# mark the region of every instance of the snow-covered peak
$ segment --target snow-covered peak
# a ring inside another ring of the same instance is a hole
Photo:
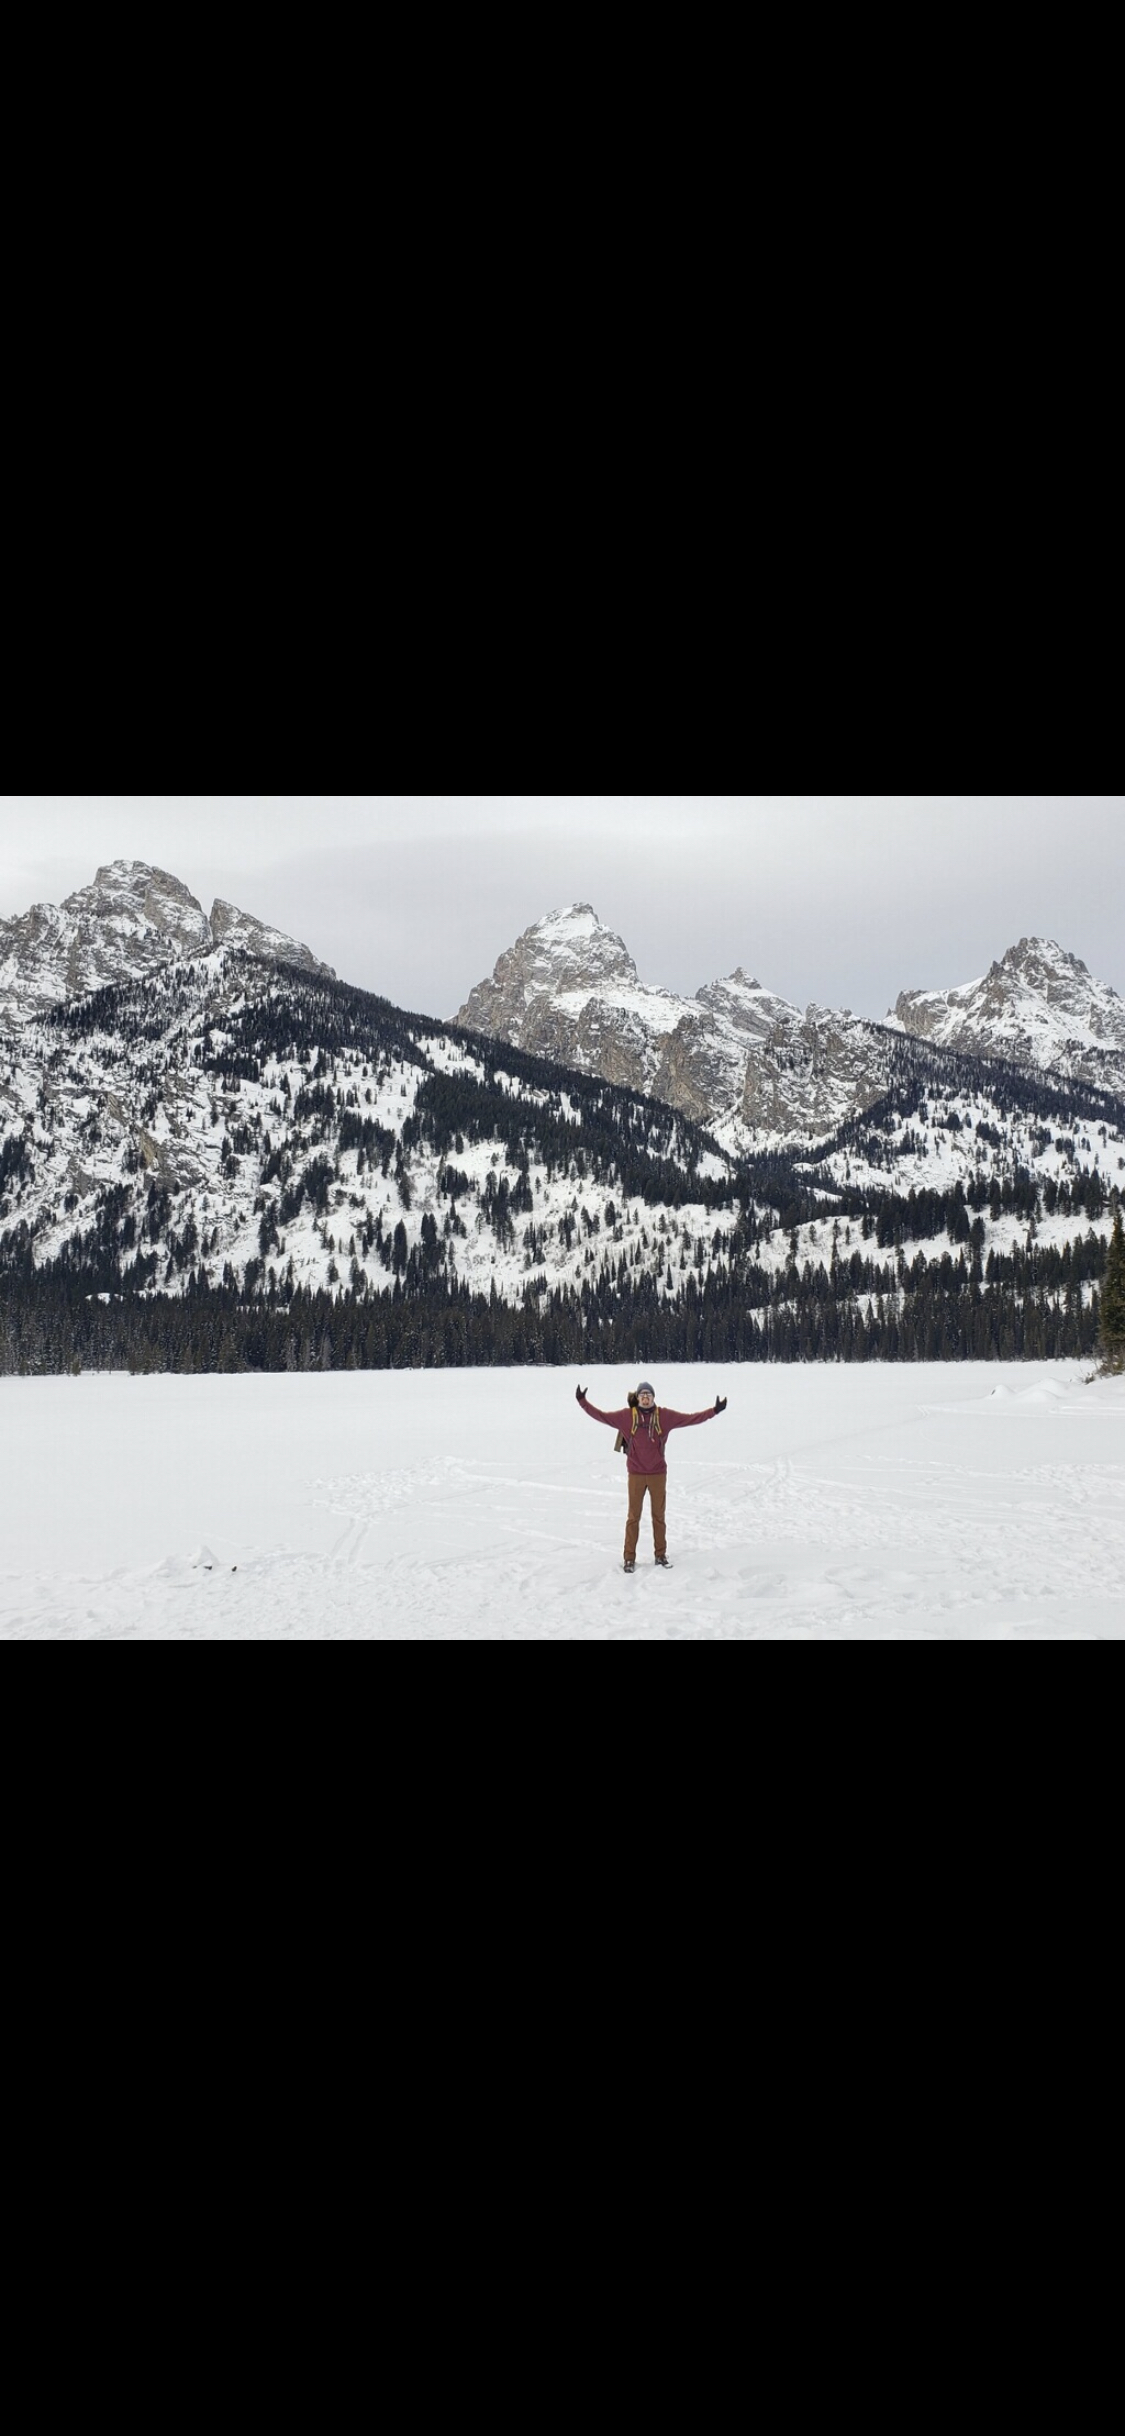
[[[174,875],[139,859],[122,859],[101,866],[90,884],[72,893],[59,907],[37,903],[23,916],[0,921],[0,1023],[20,1024],[63,1000],[139,980],[167,964],[207,955],[220,944],[321,969],[306,947],[220,901],[210,921],[188,887]]]
[[[989,979],[1004,976],[1016,979],[1023,987],[1039,990],[1045,997],[1068,1003],[1074,992],[1103,986],[1094,984],[1086,964],[1051,938],[1024,937],[990,968]]]
[[[518,1045],[527,1015],[537,1001],[578,993],[590,996],[609,984],[637,986],[636,967],[622,939],[602,925],[589,903],[578,903],[553,911],[529,927],[498,960],[491,979],[477,985],[456,1019],[474,1029],[508,1039]]]
[[[179,879],[159,868],[139,861],[118,861],[99,869],[92,884],[66,898],[60,910],[84,940],[91,941],[96,930],[111,930],[121,939],[131,936],[141,953],[157,938],[166,941],[174,954],[204,953],[210,944],[209,926],[201,905]]]
[[[524,933],[511,952],[525,968],[529,992],[544,984],[555,988],[598,983],[610,978],[637,980],[636,966],[623,940],[602,924],[592,906],[583,902],[552,912]]]
[[[1094,978],[1083,961],[1051,938],[1024,937],[989,968],[983,977],[944,991],[904,991],[896,1001],[895,1020],[904,1030],[946,1046],[1041,1069],[1053,1068],[1105,1081],[1105,1060],[1125,1057],[1125,1003],[1111,986]]]

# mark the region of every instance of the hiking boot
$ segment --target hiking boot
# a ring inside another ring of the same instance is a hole
[[[636,1571],[635,1561],[626,1559],[623,1564],[623,1569],[626,1574],[632,1574]]]
[[[653,1560],[656,1566],[663,1569],[672,1569],[670,1561],[666,1556],[662,1555],[657,1557]]]

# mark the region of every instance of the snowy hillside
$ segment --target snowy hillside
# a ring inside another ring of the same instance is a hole
[[[151,980],[70,1002],[0,1042],[0,1264],[13,1273],[83,1281],[104,1295],[193,1297],[212,1288],[289,1307],[295,1292],[338,1300],[444,1291],[546,1313],[556,1290],[590,1297],[641,1271],[655,1299],[670,1295],[686,1264],[739,1222],[729,1162],[675,1112],[401,1012],[345,986],[224,949],[161,969]]]

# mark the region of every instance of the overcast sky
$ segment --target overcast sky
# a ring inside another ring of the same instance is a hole
[[[523,929],[552,909],[583,900],[626,941],[643,979],[687,994],[738,966],[803,1008],[810,1000],[880,1018],[903,987],[945,987],[975,978],[1023,934],[1053,936],[1125,996],[1125,797],[644,797],[372,797],[0,797],[0,917],[63,898],[116,858],[139,858],[174,872],[209,910],[218,895],[303,940],[346,979],[417,1011],[450,1016]]]

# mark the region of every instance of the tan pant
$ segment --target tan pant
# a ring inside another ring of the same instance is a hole
[[[628,1474],[628,1515],[625,1534],[624,1553],[626,1561],[634,1561],[636,1554],[642,1511],[646,1490],[649,1494],[654,1543],[654,1556],[659,1557],[666,1553],[665,1516],[667,1478],[666,1474],[652,1475]]]

